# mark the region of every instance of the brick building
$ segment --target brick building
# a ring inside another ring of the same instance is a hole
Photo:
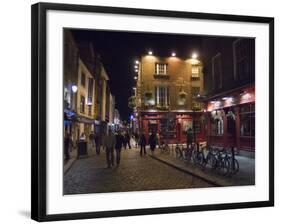
[[[204,75],[206,100],[205,100],[207,112],[205,117],[207,121],[207,139],[209,144],[225,147],[235,147],[240,153],[244,153],[253,157],[255,148],[255,40],[247,38],[229,38],[209,37],[202,41],[204,68]]]
[[[197,97],[204,92],[204,85],[202,69],[202,63],[196,58],[187,58],[185,59],[177,57],[174,54],[170,57],[162,57],[154,56],[150,51],[150,54],[142,56],[138,62],[137,60],[135,65],[137,77],[137,81],[135,94],[136,98],[136,107],[135,111],[137,126],[139,130],[145,132],[147,138],[151,132],[159,133],[159,137],[174,143],[178,141],[182,142],[186,142],[186,130],[190,127],[195,127],[196,137],[199,140],[204,138],[204,129],[201,122],[202,110],[202,105],[197,101]]]
[[[66,29],[64,31],[64,71],[63,75],[64,81],[64,132],[70,134],[74,142],[76,142],[83,131],[86,135],[87,140],[92,130],[101,136],[107,131],[110,120],[108,120],[114,116],[114,97],[111,93],[108,83],[109,78],[101,61],[99,55],[94,48],[92,42],[80,40],[78,41],[70,30]]]

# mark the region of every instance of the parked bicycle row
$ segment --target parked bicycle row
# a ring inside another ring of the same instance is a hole
[[[163,143],[159,145],[160,151],[161,153],[165,153],[170,155],[174,155],[177,158],[185,161],[189,163],[192,163],[198,166],[203,170],[209,168],[213,171],[221,175],[227,176],[231,176],[236,174],[239,170],[239,163],[235,156],[234,148],[225,148],[214,146],[206,146],[206,143],[190,144],[187,148],[186,144],[182,144],[178,143],[175,147],[173,145],[169,145],[163,142]]]

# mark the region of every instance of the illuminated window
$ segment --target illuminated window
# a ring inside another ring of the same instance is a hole
[[[245,104],[240,107],[240,135],[242,136],[255,137],[255,104]]]
[[[216,119],[212,121],[211,126],[211,134],[214,135],[223,135],[223,120],[221,119]]]
[[[192,65],[191,72],[191,76],[192,80],[198,80],[200,77],[199,70],[199,66],[197,65]]]
[[[80,112],[83,113],[85,112],[85,97],[81,95],[80,100]]]
[[[167,86],[158,86],[156,87],[155,88],[155,97],[156,105],[160,107],[164,107],[168,106],[170,102],[169,101],[169,87]]]
[[[161,63],[156,63],[155,66],[155,73],[158,75],[167,75],[167,64]]]
[[[94,83],[94,82],[93,78],[88,78],[88,93],[87,104],[92,104],[93,98]]]

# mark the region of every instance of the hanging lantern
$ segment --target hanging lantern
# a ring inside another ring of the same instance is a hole
[[[187,93],[182,90],[181,90],[178,95],[178,105],[185,105],[186,103],[187,97]]]

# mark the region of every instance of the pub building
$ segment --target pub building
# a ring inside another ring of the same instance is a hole
[[[206,115],[207,119],[207,128],[206,139],[209,145],[213,145],[227,148],[234,147],[237,153],[253,157],[255,153],[255,89],[254,85],[247,85],[221,94],[215,95],[205,100],[207,109]]]
[[[196,141],[204,140],[205,132],[204,124],[202,126],[203,113],[203,104],[197,101],[197,96],[203,92],[204,88],[202,66],[202,62],[197,57],[197,55],[193,55],[189,58],[177,57],[174,51],[170,56],[164,56],[154,55],[151,50],[147,55],[143,55],[140,59],[136,61],[134,66],[136,74],[135,78],[136,82],[135,92],[136,104],[134,119],[139,130],[144,133],[147,139],[152,132],[156,133],[160,140],[165,140],[166,142],[175,144],[176,142],[186,143],[186,132],[191,127],[196,134],[195,137]]]
[[[202,40],[202,59],[204,63],[204,88],[206,116],[207,121],[206,136],[207,144],[211,145],[215,145],[223,147],[234,147],[235,151],[246,156],[255,157],[255,38],[225,37],[209,37]]]
[[[194,138],[197,142],[204,141],[205,137],[205,131],[202,120],[203,112],[197,112],[189,111],[183,112],[179,111],[163,112],[156,111],[158,112],[148,111],[142,111],[139,120],[139,125],[141,129],[145,134],[147,139],[148,139],[150,133],[155,132],[153,133],[159,134],[159,138],[164,140],[168,143],[174,144],[178,142],[179,143],[186,143],[187,138],[186,133],[189,127],[193,128],[194,127],[193,131],[195,132],[195,138]]]

